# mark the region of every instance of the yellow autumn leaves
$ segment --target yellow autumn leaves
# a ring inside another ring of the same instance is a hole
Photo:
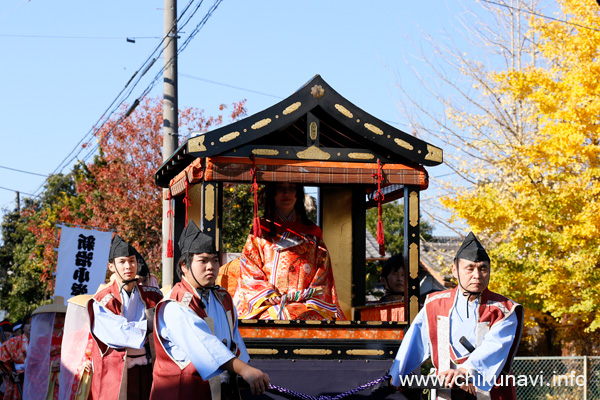
[[[497,110],[499,122],[504,118],[514,122],[514,132],[495,135],[497,141],[485,142],[486,160],[472,158],[463,168],[478,179],[473,184],[442,199],[442,203],[486,239],[493,261],[492,288],[524,304],[530,316],[538,320],[550,314],[558,328],[562,325],[586,328],[587,333],[600,328],[600,157],[600,8],[594,1],[560,0],[560,19],[567,19],[571,24],[534,17],[530,18],[528,37],[536,43],[536,54],[526,67],[489,73],[489,90],[505,108]],[[477,119],[450,112],[448,116],[461,125]],[[502,130],[502,122],[490,126],[490,130]],[[563,329],[560,337],[567,341],[571,334]]]

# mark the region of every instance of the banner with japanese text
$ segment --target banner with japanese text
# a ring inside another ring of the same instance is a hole
[[[105,282],[108,259],[112,236],[112,232],[107,232],[62,226],[61,230],[56,277],[55,296],[63,296],[65,301],[74,296],[82,294],[94,294],[101,283]]]

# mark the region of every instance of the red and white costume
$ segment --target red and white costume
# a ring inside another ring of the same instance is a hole
[[[156,352],[151,399],[187,399],[191,398],[212,399],[221,399],[221,390],[231,390],[231,385],[227,386],[228,375],[218,368],[236,356],[246,362],[249,358],[237,327],[237,315],[230,295],[225,289],[218,287],[207,291],[207,298],[201,298],[200,294],[184,279],[175,285],[169,296],[159,303],[156,309],[154,339]]]
[[[455,289],[432,293],[428,296],[424,306],[405,335],[391,370],[392,384],[399,386],[401,376],[407,375],[430,356],[437,373],[463,366],[475,379],[477,399],[512,400],[516,399],[516,392],[512,380],[500,378],[511,373],[510,368],[520,340],[523,321],[523,307],[505,297],[485,289],[477,300],[468,303],[456,287]],[[465,352],[461,344],[455,339],[459,334],[467,337],[475,348],[473,352]],[[472,307],[474,314],[468,322],[460,316],[459,310],[461,305]],[[450,389],[437,390],[437,399],[451,399]],[[502,381],[503,385],[493,386],[498,380]]]
[[[92,347],[93,376],[90,396],[95,400],[102,399],[116,399],[127,398],[126,388],[127,370],[134,364],[138,365],[147,364],[146,350],[144,346],[146,331],[146,318],[144,314],[146,310],[155,308],[157,303],[162,299],[162,294],[158,288],[136,285],[132,293],[133,297],[137,291],[143,307],[137,306],[139,315],[135,321],[130,321],[125,318],[122,294],[117,281],[113,283],[96,293],[88,303],[88,310],[94,343]],[[135,347],[122,346],[118,343],[122,338],[126,338],[130,333],[141,334],[142,339],[140,344]],[[107,317],[113,318],[114,324],[105,326],[97,326],[100,322],[100,315],[96,315],[99,309],[107,315],[102,317],[103,322],[108,321]],[[98,336],[102,332],[103,340]]]

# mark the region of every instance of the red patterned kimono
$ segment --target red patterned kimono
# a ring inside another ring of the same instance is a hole
[[[20,372],[24,371],[24,367],[29,341],[25,335],[19,335],[21,336],[14,337],[4,342],[0,348],[0,361],[3,370],[9,373],[14,370],[14,364],[21,365]],[[6,382],[6,392],[5,390],[4,400],[19,400],[21,397],[17,384],[7,379]]]
[[[61,349],[62,339],[63,335],[62,326],[56,326],[52,334],[50,356],[50,366],[52,366],[56,360],[60,364],[61,354]],[[51,367],[48,385],[47,399],[58,400],[59,392],[59,381],[60,371],[52,371]]]
[[[92,361],[92,355],[93,339],[90,332],[88,339],[87,345],[80,365],[79,365],[75,374],[69,395],[69,400],[74,400],[87,399],[91,388],[90,382],[92,377],[91,365]]]
[[[303,225],[297,216],[293,222],[276,221],[277,234],[273,237],[268,236],[271,224],[269,220],[261,220],[262,235],[258,237],[250,234],[240,259],[240,275],[234,298],[239,317],[247,319],[315,320],[334,319],[346,320],[339,306],[329,254],[323,240],[320,228],[316,225]],[[281,295],[280,304],[272,305],[265,300]]]

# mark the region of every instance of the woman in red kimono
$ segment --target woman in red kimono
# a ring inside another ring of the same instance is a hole
[[[69,345],[61,347],[61,360],[59,384],[59,400],[87,400],[90,392],[92,375],[92,354],[93,340],[89,329],[88,318],[87,304],[92,296],[86,294],[73,297],[68,300],[67,311],[64,324],[63,342]]]
[[[61,349],[65,316],[65,313],[55,313],[54,323],[51,341],[50,360],[50,373],[48,387],[47,399],[58,400],[59,390],[59,382],[61,363]]]
[[[6,390],[4,396],[4,400],[17,400],[22,399],[20,389],[18,385],[22,385],[23,379],[23,373],[25,369],[25,364],[29,342],[29,338],[31,331],[31,316],[24,317],[23,334],[18,336],[13,337],[2,344],[0,348],[0,366],[3,370],[11,379],[6,379]],[[20,383],[16,383],[18,379]]]
[[[66,307],[62,296],[54,296],[53,303],[40,306],[33,313],[31,332],[29,340],[28,354],[25,369],[25,377],[23,387],[23,398],[29,400],[57,400],[59,393],[59,377],[61,362],[61,348]]]
[[[234,298],[239,317],[248,319],[315,320],[345,319],[338,302],[329,253],[323,241],[322,233],[319,227],[308,219],[304,205],[304,188],[291,182],[266,185],[265,218],[260,220],[261,231],[259,235],[250,234],[240,259],[240,274]]]

